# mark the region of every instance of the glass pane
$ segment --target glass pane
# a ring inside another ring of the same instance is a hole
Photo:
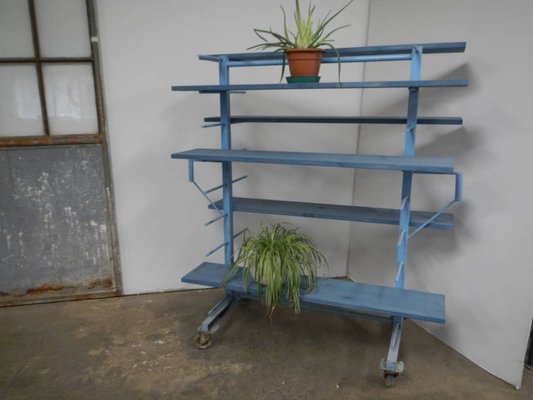
[[[41,56],[46,57],[81,57],[90,55],[90,48],[87,13],[85,0],[36,0],[35,2],[39,37],[40,42]]]
[[[93,77],[91,65],[87,64],[52,64],[43,66],[45,89],[49,126],[52,135],[67,134],[84,134],[97,133],[98,129],[95,98]]]
[[[19,0],[0,0],[0,57],[4,58],[11,57],[33,57],[34,54],[28,6],[28,2]]]
[[[0,136],[19,136],[40,135],[44,134],[40,104],[35,65],[0,65]]]

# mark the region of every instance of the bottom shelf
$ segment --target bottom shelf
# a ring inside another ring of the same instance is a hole
[[[374,313],[379,315],[400,317],[441,323],[445,323],[445,310],[444,295],[396,288],[351,282],[346,280],[322,278],[317,278],[315,289],[309,293],[302,294],[301,299],[302,303],[334,307],[356,312]],[[204,262],[182,278],[182,282],[197,284],[219,288],[229,268],[222,264]],[[257,284],[251,283],[246,285],[245,291],[242,276],[238,274],[229,281],[225,289],[232,292],[253,295],[257,295]]]

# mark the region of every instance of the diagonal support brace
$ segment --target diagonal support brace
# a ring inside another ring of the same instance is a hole
[[[188,160],[188,181],[194,184],[195,186],[206,199],[213,208],[214,209],[221,215],[223,215],[223,211],[218,208],[209,197],[205,191],[196,183],[194,175],[194,160]]]
[[[214,191],[224,188],[225,184],[222,184],[207,190],[203,190],[198,184],[195,179],[194,168],[194,160],[188,160],[189,165],[188,166],[188,181],[194,184],[197,189],[201,193],[211,206],[211,207],[219,213],[219,217],[209,221],[205,225],[205,226],[209,225],[214,222],[221,219],[225,216],[224,212],[218,207],[215,204],[209,197],[208,194]],[[241,181],[247,178],[249,176],[245,175],[235,179],[231,183],[233,184],[237,182]]]
[[[204,192],[207,194],[212,192],[223,188],[224,186],[224,184],[222,184],[207,190]],[[245,175],[243,176],[242,176],[233,180],[232,183],[233,184],[242,180],[246,179],[249,176]]]
[[[454,199],[441,208],[431,217],[410,234],[408,236],[409,239],[416,235],[419,232],[430,224],[437,218],[446,211],[454,204],[463,200],[463,173],[454,173],[455,179],[455,190]]]

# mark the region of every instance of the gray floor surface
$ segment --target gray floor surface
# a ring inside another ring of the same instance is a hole
[[[195,331],[205,313],[223,294],[218,290],[190,291],[116,298],[0,308],[0,400],[25,399],[236,399],[425,399],[533,399],[533,371],[525,370],[523,387],[519,391],[487,373],[409,321],[405,327],[400,357],[406,364],[406,369],[393,389],[385,389],[378,365],[388,346],[390,327],[378,322],[304,311],[299,316],[286,309],[277,310],[271,321],[264,316],[264,309],[254,302],[247,306],[234,305],[220,322],[213,338],[213,348],[198,351],[193,342]]]

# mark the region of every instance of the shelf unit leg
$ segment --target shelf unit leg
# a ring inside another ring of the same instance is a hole
[[[224,298],[219,301],[212,309],[208,311],[206,319],[201,324],[198,329],[199,332],[205,332],[205,333],[209,332],[211,326],[227,309],[232,303],[234,299],[234,295],[226,294]]]
[[[404,371],[404,364],[402,361],[398,361],[398,357],[404,320],[403,318],[395,318],[394,320],[391,338],[388,351],[387,358],[381,360],[380,367],[384,372],[385,384],[387,386],[392,386],[397,376]]]
[[[411,207],[411,199],[413,172],[404,170],[402,180],[401,205],[400,211],[399,232],[399,240],[397,246],[396,267],[397,273],[395,283],[395,287],[400,288],[405,288],[405,279],[407,264]],[[381,361],[381,368],[384,372],[385,384],[389,388],[394,385],[396,377],[404,370],[404,363],[398,360],[398,356],[404,319],[396,317],[393,320],[393,328],[387,358]],[[409,91],[404,153],[405,157],[414,157],[416,148],[416,137],[417,117],[419,97],[419,88],[411,87]],[[422,49],[419,45],[412,50],[411,59],[410,80],[420,80]]]

